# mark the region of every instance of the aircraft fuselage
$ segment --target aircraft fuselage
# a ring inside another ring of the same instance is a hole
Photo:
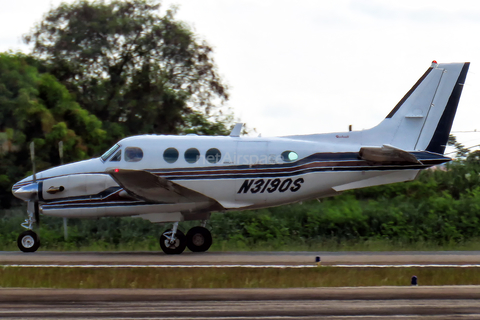
[[[334,195],[345,190],[374,185],[410,180],[414,179],[419,170],[450,159],[427,152],[416,152],[417,157],[422,160],[422,164],[380,164],[361,159],[358,151],[362,146],[355,132],[325,135],[320,143],[317,134],[315,141],[308,140],[309,136],[301,136],[277,138],[262,138],[148,135],[126,138],[118,143],[118,148],[107,159],[97,158],[65,165],[40,172],[36,175],[41,214],[64,217],[140,216],[164,222],[197,219],[196,213],[202,214],[206,210],[239,210],[267,207]],[[132,170],[145,171],[159,176],[205,196],[211,201],[189,201],[183,198],[161,197],[147,201],[132,196],[113,179],[110,173],[116,170]],[[30,187],[34,180],[31,175],[13,186],[14,194]],[[138,147],[142,154],[141,159],[129,159],[125,152]],[[173,151],[175,157],[168,155]]]

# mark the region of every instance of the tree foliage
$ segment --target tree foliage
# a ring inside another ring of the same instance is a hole
[[[24,37],[26,42],[34,45],[33,56],[46,61],[49,72],[56,76],[74,95],[79,104],[103,121],[105,129],[116,139],[124,135],[143,133],[177,133],[193,118],[208,122],[209,117],[216,114],[215,103],[222,102],[228,98],[227,88],[220,78],[212,56],[213,50],[206,42],[199,40],[187,25],[175,19],[175,9],[167,10],[163,16],[159,14],[160,2],[153,0],[114,0],[109,2],[80,0],[73,3],[64,3],[48,12],[41,23],[36,25],[33,31]]]
[[[11,195],[10,191],[11,185],[26,175],[31,169],[29,150],[28,146],[30,142],[34,141],[37,150],[42,150],[36,153],[36,164],[38,170],[46,169],[54,165],[60,164],[57,145],[62,140],[64,145],[65,162],[69,162],[86,158],[99,151],[97,146],[101,146],[106,134],[101,123],[96,117],[80,107],[65,87],[51,74],[39,72],[35,66],[38,62],[22,54],[0,53],[0,141],[2,149],[0,151],[0,196],[2,200],[2,206],[8,206]]]
[[[447,145],[452,146],[456,149],[456,157],[461,158],[463,158],[467,156],[470,151],[469,149],[465,147],[466,146],[459,142],[458,143],[456,136],[452,134],[450,134],[447,143]]]
[[[0,207],[6,207],[13,197],[10,193],[10,186],[30,172],[28,144],[34,140],[37,150],[37,169],[42,170],[60,164],[57,143],[63,141],[65,152],[65,162],[80,160],[97,155],[113,143],[126,136],[145,133],[169,133],[228,134],[232,126],[233,116],[229,111],[224,112],[216,107],[228,98],[227,88],[220,78],[213,60],[211,46],[197,38],[187,25],[175,19],[175,9],[167,10],[163,16],[159,14],[160,3],[156,0],[100,1],[78,1],[69,4],[64,3],[49,11],[31,33],[25,36],[25,41],[34,45],[31,56],[8,53],[0,54],[0,157],[2,169],[0,173]]]

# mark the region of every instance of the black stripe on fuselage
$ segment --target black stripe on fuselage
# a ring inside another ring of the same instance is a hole
[[[249,176],[259,176],[263,174],[278,175],[276,176],[300,174],[306,170],[324,171],[352,171],[389,170],[410,169],[415,168],[424,169],[428,167],[450,161],[451,159],[442,155],[429,152],[410,152],[424,165],[371,165],[359,158],[358,152],[317,153],[292,163],[271,164],[233,165],[221,166],[223,165],[204,167],[157,169],[142,169],[144,170],[164,177],[168,179],[173,178],[179,179],[191,177],[190,179],[200,176],[208,175],[212,179],[217,177],[223,178],[227,175],[240,178],[245,177],[247,173],[241,173],[246,171],[250,171]],[[30,184],[33,181],[23,181],[25,182],[15,184],[12,189],[14,191],[23,186]],[[76,174],[107,174],[104,172],[86,172]],[[40,180],[45,180],[69,175],[68,174],[49,177]],[[99,193],[98,197],[103,197],[107,195]],[[114,192],[114,190],[104,191],[105,193]],[[316,168],[305,167],[310,164]],[[227,173],[219,173],[224,170]]]
[[[439,154],[443,154],[445,150],[451,129],[458,105],[465,81],[466,77],[469,67],[469,62],[464,64],[462,69],[455,85],[450,96],[441,118],[437,125],[436,129],[429,144],[426,149],[427,151],[434,152]]]
[[[360,159],[358,152],[327,152],[325,153],[316,153],[294,162],[278,164],[225,165],[218,164],[206,167],[194,167],[151,169],[140,169],[159,175],[165,174],[166,179],[170,175],[174,176],[179,173],[194,174],[210,174],[215,175],[217,171],[230,171],[230,174],[236,171],[239,173],[242,171],[255,170],[256,173],[262,170],[265,172],[276,170],[281,174],[281,170],[286,169],[294,170],[295,167],[300,167],[311,163],[324,164],[326,171],[334,171],[336,167],[340,167],[343,172],[349,168],[353,171],[364,170],[375,170],[380,167],[392,168],[388,166],[377,165],[375,166],[367,165],[362,165],[362,161],[366,164],[364,160]],[[450,161],[451,159],[442,155],[426,151],[412,151],[411,154],[424,164],[423,169],[427,167]],[[32,180],[15,183],[12,187],[13,192],[24,186],[31,184]],[[39,183],[45,180],[71,175],[72,174],[63,174],[55,176],[47,177],[40,179],[36,179]],[[74,174],[109,174],[104,172],[83,172]]]
[[[136,207],[142,206],[161,205],[162,203],[149,203],[147,202],[134,201],[130,202],[114,202],[94,203],[90,203],[86,202],[82,203],[76,203],[66,204],[68,203],[56,204],[49,203],[41,205],[43,210],[50,210],[71,209],[81,209],[99,207],[97,206],[106,207],[113,207],[134,206],[138,206]],[[164,203],[162,204],[173,204],[171,203]]]
[[[242,179],[265,178],[274,178],[288,177],[316,172],[356,172],[369,171],[367,172],[376,171],[386,171],[413,170],[424,169],[428,167],[423,165],[409,165],[407,166],[404,165],[400,166],[382,166],[374,167],[370,166],[356,167],[347,167],[311,168],[289,172],[260,172],[248,174],[241,174],[201,175],[194,175],[188,176],[184,175],[178,176],[167,176],[168,180],[206,180],[229,179]]]
[[[427,152],[412,152],[422,164],[398,165],[368,165],[365,161],[352,156],[359,153],[345,153],[338,157],[334,157],[335,153],[329,154],[316,154],[295,163],[286,165],[262,165],[261,168],[247,166],[221,167],[215,169],[222,169],[225,173],[215,170],[210,167],[204,168],[184,168],[170,169],[169,172],[163,172],[144,170],[173,181],[178,180],[204,180],[237,179],[278,178],[295,176],[319,172],[347,172],[417,170],[422,169],[451,160],[451,159],[440,155]],[[111,197],[116,195],[123,188],[119,187],[113,187],[103,191],[96,195],[66,198],[45,201],[46,205],[65,208],[84,207],[103,205],[113,206],[121,204],[126,205],[137,205],[145,202],[140,202],[136,200],[119,199],[115,200]],[[327,159],[333,161],[310,161],[313,159]],[[335,163],[335,166],[324,166],[332,162]],[[280,168],[285,170],[272,172]],[[344,166],[338,165],[343,162]],[[357,165],[351,165],[356,162]]]
[[[353,165],[353,163],[361,163],[366,161],[359,158],[359,152],[344,152],[342,153],[318,153],[299,160],[295,162],[279,164],[262,164],[240,165],[215,166],[209,167],[199,167],[187,168],[189,167],[166,169],[145,169],[145,171],[158,174],[194,173],[202,171],[206,173],[210,173],[215,174],[215,171],[252,170],[260,170],[264,169],[271,170],[278,170],[299,167],[312,163],[324,164],[326,168],[339,167],[350,166],[353,168],[358,166]],[[411,152],[417,159],[423,163],[428,161],[435,162],[427,165],[430,166],[450,161],[451,159],[442,155],[426,152],[417,151],[419,152]],[[372,166],[366,166],[369,168],[375,168]],[[376,165],[380,167],[384,165]]]

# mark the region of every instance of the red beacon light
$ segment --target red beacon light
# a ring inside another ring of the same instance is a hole
[[[433,60],[432,63],[437,64],[438,64],[436,60]]]
[[[431,68],[436,68],[438,64],[436,60],[433,60],[431,66]]]
[[[115,171],[113,172],[118,173],[119,171],[119,169],[117,168],[113,170]]]

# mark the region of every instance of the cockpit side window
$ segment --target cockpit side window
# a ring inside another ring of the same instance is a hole
[[[101,157],[102,160],[105,161],[116,151],[120,148],[120,145],[116,144],[114,146],[110,148],[107,152],[104,153]]]
[[[125,161],[130,162],[137,162],[143,159],[143,150],[137,147],[128,147],[125,149],[124,158],[125,156]]]
[[[118,150],[116,154],[112,157],[110,161],[121,161],[121,156],[122,150]]]

